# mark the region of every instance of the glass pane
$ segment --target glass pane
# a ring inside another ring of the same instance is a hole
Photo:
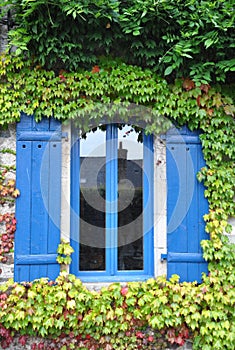
[[[119,129],[118,134],[118,213],[118,270],[143,270],[143,218],[142,216],[143,206],[143,144],[141,140],[141,133],[137,132],[130,126],[126,125]]]
[[[105,142],[105,132],[98,129],[96,131],[87,133],[85,139],[82,138],[80,142],[80,226],[79,259],[79,271],[101,271],[105,270],[105,163],[106,159]]]

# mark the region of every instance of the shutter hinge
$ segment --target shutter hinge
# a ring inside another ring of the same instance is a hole
[[[167,254],[161,254],[161,262],[165,261],[166,259],[167,261]]]
[[[68,141],[68,132],[62,132],[61,137],[65,139],[65,141]]]

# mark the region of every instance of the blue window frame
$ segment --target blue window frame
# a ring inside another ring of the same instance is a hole
[[[71,156],[71,244],[74,249],[71,267],[71,272],[86,282],[143,280],[152,277],[154,272],[153,243],[153,136],[135,132],[132,127],[118,124],[112,124],[104,127],[102,131],[105,145],[101,153],[97,156],[84,157],[83,152],[84,145],[94,144],[96,133],[89,133],[88,138],[84,140],[78,137],[78,130],[73,130]],[[122,148],[127,141],[119,138],[128,137],[131,133],[140,137],[137,145],[132,142],[128,151]],[[137,155],[140,142],[142,149],[141,159],[127,160],[127,152],[133,152]],[[88,203],[91,199],[92,203]]]

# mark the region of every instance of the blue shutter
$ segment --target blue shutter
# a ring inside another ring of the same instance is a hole
[[[16,185],[20,192],[16,202],[16,209],[17,227],[15,239],[15,246],[14,273],[15,281],[31,281],[38,278],[47,277],[54,280],[59,274],[59,266],[56,261],[57,256],[56,252],[60,239],[60,220],[61,170],[61,126],[59,122],[52,118],[46,118],[37,124],[33,117],[22,114],[21,119],[17,126],[17,144],[16,167]]]
[[[167,146],[167,273],[169,278],[173,274],[178,274],[180,277],[180,281],[196,281],[201,282],[201,275],[203,271],[207,273],[207,265],[203,257],[200,241],[209,238],[205,231],[205,225],[202,216],[208,212],[208,203],[204,196],[204,186],[197,181],[196,174],[205,164],[198,132],[191,132],[185,127],[179,130],[175,129],[168,131],[166,140]]]

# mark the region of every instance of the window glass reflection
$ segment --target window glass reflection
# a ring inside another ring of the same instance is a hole
[[[118,217],[118,270],[143,270],[143,219],[142,215],[143,207],[143,144],[141,141],[141,134],[137,132],[130,126],[127,125],[119,129],[118,134]]]
[[[105,132],[98,129],[96,131],[87,133],[86,138],[82,138],[80,142],[80,225],[79,260],[79,271],[101,271],[105,270],[105,160],[106,153],[105,148]]]

